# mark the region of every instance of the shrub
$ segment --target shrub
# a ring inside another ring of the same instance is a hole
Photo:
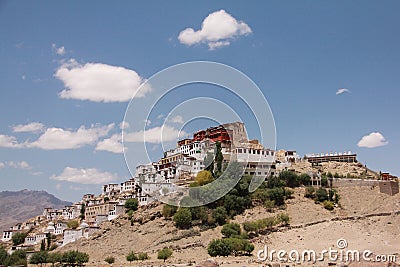
[[[70,220],[72,221],[68,221],[67,226],[68,228],[73,229],[74,229],[78,228],[79,224],[80,223],[76,220]]]
[[[208,215],[207,210],[206,208],[202,206],[197,206],[199,207],[191,207],[190,210],[192,216],[192,220],[199,220],[203,223],[206,223],[207,221]]]
[[[328,200],[328,194],[326,190],[327,189],[321,188],[319,188],[316,192],[316,201],[319,202],[325,202],[323,201]]]
[[[266,200],[264,203],[264,206],[268,212],[273,212],[275,205],[275,201],[273,200],[268,200],[270,199]]]
[[[321,186],[326,187],[328,186],[328,180],[326,176],[322,176],[321,181]]]
[[[126,260],[130,262],[137,260],[138,260],[138,258],[134,252],[132,251],[126,256]]]
[[[232,249],[230,245],[226,241],[218,239],[214,240],[212,240],[209,245],[207,251],[208,249],[208,254],[213,257],[218,256],[228,256],[232,253]]]
[[[331,211],[332,210],[334,209],[334,205],[332,201],[327,200],[326,199],[323,203],[324,208]]]
[[[289,215],[286,213],[281,213],[277,215],[277,220],[283,224],[286,225],[289,223],[290,219]]]
[[[185,228],[189,228],[191,225],[192,215],[189,209],[187,208],[179,208],[177,212],[175,214],[173,218],[173,219],[175,223],[176,227],[183,229]]]
[[[274,189],[269,189],[267,194],[269,199],[274,201],[277,206],[281,206],[284,205],[285,196],[285,192],[284,188],[272,188]]]
[[[306,187],[305,191],[305,195],[303,195],[307,198],[309,198],[314,199],[315,197],[315,188],[310,186],[311,187]]]
[[[236,256],[242,254],[247,254],[251,253],[254,249],[254,245],[249,242],[248,240],[239,238],[228,238],[224,239],[219,239],[211,241],[208,247],[208,254],[213,257],[218,256],[228,256],[232,254]]]
[[[230,224],[225,224],[222,229],[221,232],[225,237],[238,236],[241,234],[241,229],[239,224],[235,223],[228,223]]]
[[[46,251],[41,251],[34,253],[31,257],[29,262],[32,264],[38,264],[42,265],[43,263],[47,263],[48,261],[48,252]]]
[[[115,262],[115,258],[111,256],[107,256],[109,257],[106,257],[104,261],[108,263],[109,264],[113,264]]]
[[[147,253],[141,252],[139,252],[137,258],[138,256],[138,260],[142,260],[141,261],[149,259],[149,257]]]
[[[304,173],[300,175],[299,178],[299,182],[303,185],[307,186],[310,185],[311,181],[311,179],[310,175],[309,175],[305,173]]]
[[[300,185],[299,178],[297,174],[291,171],[282,171],[279,175],[279,179],[286,182],[286,186],[290,187],[292,188],[297,187]]]
[[[206,184],[211,183],[214,179],[211,172],[207,170],[202,170],[204,171],[200,171],[195,178],[194,184],[195,182],[196,184],[196,186],[202,186]]]
[[[138,208],[138,200],[136,198],[132,198],[127,200],[126,199],[125,205],[125,209],[128,211],[133,210],[131,211],[136,211]]]
[[[177,207],[177,206],[170,205],[168,204],[164,204],[163,207],[162,212],[162,216],[163,214],[164,218],[171,218],[176,212],[178,208]]]
[[[212,211],[212,216],[217,224],[222,225],[224,225],[225,224],[228,217],[226,210],[224,207],[218,207]]]
[[[158,252],[157,258],[160,259],[164,260],[165,263],[166,260],[167,259],[172,256],[173,252],[171,249],[167,248],[164,248]]]

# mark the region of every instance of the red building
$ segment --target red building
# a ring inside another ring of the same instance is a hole
[[[195,141],[201,141],[205,139],[208,139],[214,142],[218,141],[225,144],[230,143],[231,143],[231,138],[229,137],[233,134],[232,130],[228,130],[224,128],[224,127],[220,125],[220,126],[208,128],[207,130],[201,130],[195,133],[194,132],[193,139]]]

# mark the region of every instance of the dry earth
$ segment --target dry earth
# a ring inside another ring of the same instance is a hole
[[[393,211],[400,211],[400,194],[393,196],[380,193],[377,187],[364,186],[338,187],[341,198],[341,207],[337,208],[332,212],[325,210],[322,206],[304,197],[304,187],[295,190],[293,199],[288,200],[286,211],[277,210],[273,213],[268,213],[263,207],[256,207],[247,211],[233,220],[240,223],[270,216],[275,216],[278,212],[288,212],[291,219],[290,226],[281,228],[274,232],[256,237],[252,241],[256,248],[252,256],[248,257],[218,257],[214,259],[222,266],[265,266],[266,262],[257,261],[257,251],[267,245],[269,249],[289,251],[295,249],[301,252],[305,249],[312,249],[318,252],[330,248],[337,248],[336,241],[344,237],[349,246],[345,249],[372,250],[375,254],[397,254],[397,261],[400,261],[400,214]],[[104,261],[105,257],[114,256],[116,260],[115,266],[140,266],[163,265],[162,261],[157,260],[157,251],[166,246],[174,248],[173,257],[167,261],[167,265],[184,266],[191,262],[198,263],[209,258],[206,247],[212,239],[221,238],[220,227],[201,232],[199,227],[189,230],[177,230],[171,221],[163,218],[160,213],[162,205],[154,205],[138,212],[135,219],[142,222],[131,226],[126,218],[120,218],[113,222],[108,222],[101,225],[101,231],[87,240],[82,240],[66,246],[60,250],[78,249],[90,253],[90,266],[109,266]],[[152,259],[141,263],[135,263],[129,264],[124,257],[132,250],[136,252],[147,252]],[[328,261],[321,263],[317,262],[314,266],[327,266]],[[364,263],[356,266],[368,266]]]

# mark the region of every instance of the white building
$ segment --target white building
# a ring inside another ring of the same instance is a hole
[[[13,231],[14,230],[6,230],[8,231],[3,231],[2,239],[0,239],[4,242],[10,241],[12,239]]]
[[[38,244],[47,237],[45,233],[38,234],[30,233],[25,239],[24,244],[27,245],[34,245]]]
[[[81,238],[88,238],[99,229],[99,227],[91,226],[90,226],[84,222],[83,221],[79,228],[75,229],[66,229],[64,230],[63,241],[62,246],[63,246],[69,243],[74,242]]]

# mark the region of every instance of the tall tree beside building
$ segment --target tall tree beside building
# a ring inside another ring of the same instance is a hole
[[[216,143],[215,159],[216,165],[216,172],[215,170],[216,177],[219,177],[221,175],[222,171],[223,156],[222,152],[221,143],[219,141],[217,142]]]
[[[205,170],[210,171],[214,177],[214,154],[210,152],[207,152],[207,153],[204,159]]]

